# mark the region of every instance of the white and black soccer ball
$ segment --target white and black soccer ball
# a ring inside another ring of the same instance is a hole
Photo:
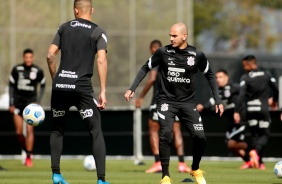
[[[275,164],[274,168],[274,172],[275,174],[278,178],[282,178],[282,161],[279,161],[279,162]]]
[[[32,103],[25,107],[25,109],[23,111],[23,118],[26,123],[32,126],[38,126],[44,122],[45,116],[45,112],[42,107],[38,104],[36,104]]]
[[[88,171],[92,171],[96,170],[96,165],[93,155],[89,155],[85,157],[83,163],[84,168]]]

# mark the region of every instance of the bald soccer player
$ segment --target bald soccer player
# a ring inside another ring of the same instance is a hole
[[[160,126],[159,149],[160,157],[162,168],[162,177],[161,184],[171,184],[171,181],[169,172],[170,150],[173,135],[172,134],[174,120],[175,116],[179,117],[180,121],[187,129],[193,140],[193,157],[192,170],[190,173],[195,179],[197,184],[207,184],[203,176],[203,171],[198,168],[206,145],[206,140],[202,120],[199,113],[196,108],[196,102],[194,98],[197,78],[196,75],[198,69],[204,74],[214,95],[216,113],[219,112],[221,117],[224,110],[220,100],[214,74],[210,68],[209,63],[203,52],[190,45],[188,45],[187,40],[188,33],[186,25],[182,23],[177,23],[172,26],[169,33],[171,44],[158,49],[141,68],[136,77],[131,87],[125,93],[125,98],[128,102],[133,97],[137,87],[142,80],[151,69],[158,66],[159,68],[158,74],[159,76],[159,89],[157,103],[157,112],[159,119]]]
[[[104,139],[101,126],[100,110],[104,109],[106,105],[106,86],[107,64],[106,54],[107,48],[107,37],[105,31],[97,25],[91,22],[91,15],[94,11],[91,0],[74,0],[74,11],[75,19],[61,25],[49,49],[47,59],[50,72],[53,82],[52,87],[51,108],[53,113],[52,122],[52,130],[50,138],[51,154],[51,166],[53,174],[52,179],[54,184],[67,184],[60,172],[60,159],[63,147],[63,137],[65,129],[67,115],[70,107],[76,106],[87,128],[91,138],[93,155],[95,159],[97,170],[97,184],[109,184],[105,179],[105,160],[106,152]],[[93,74],[94,59],[97,52],[97,62],[100,85],[100,93],[98,102],[95,100],[91,82],[91,78]],[[56,67],[55,56],[61,49],[61,59],[58,71],[56,73]]]

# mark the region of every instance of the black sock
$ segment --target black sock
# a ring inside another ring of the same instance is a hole
[[[24,134],[17,134],[17,139],[20,144],[21,148],[25,151],[26,151],[26,147],[25,138],[23,135]]]
[[[28,158],[30,158],[32,153],[32,151],[26,151],[27,157]]]
[[[169,164],[162,164],[162,178],[166,177],[164,176],[169,176],[170,178],[169,169]]]
[[[179,155],[178,158],[179,158],[179,162],[184,162],[184,155]]]
[[[246,162],[250,161],[249,154],[247,153],[244,154],[246,155],[241,158]]]
[[[98,180],[100,180],[104,182],[105,182],[105,177],[98,177]]]
[[[153,156],[155,157],[155,162],[159,162],[160,160],[160,155],[158,154]]]

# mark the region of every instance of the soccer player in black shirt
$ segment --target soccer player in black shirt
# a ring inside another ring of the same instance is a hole
[[[25,165],[31,167],[32,165],[31,155],[33,150],[34,140],[34,127],[30,125],[23,123],[22,113],[25,107],[31,103],[40,103],[44,93],[45,89],[45,79],[44,74],[42,69],[33,63],[34,59],[34,55],[33,50],[29,49],[25,49],[23,52],[23,63],[17,65],[13,67],[10,77],[9,86],[10,106],[9,110],[13,115],[14,124],[15,124],[17,138],[22,148],[26,153],[27,156],[25,161]],[[25,139],[23,133],[23,126],[26,126],[27,134]],[[40,92],[37,96],[37,87],[40,83]]]
[[[128,102],[132,98],[137,87],[142,80],[151,69],[159,65],[159,79],[158,77],[159,89],[157,103],[157,109],[160,125],[160,137],[159,144],[160,158],[162,166],[162,177],[161,184],[170,184],[171,182],[169,171],[170,147],[172,140],[172,130],[175,116],[179,117],[181,123],[185,125],[193,140],[193,159],[191,175],[195,178],[197,184],[207,184],[203,176],[203,171],[199,169],[199,164],[206,145],[206,138],[204,132],[203,123],[198,111],[196,109],[196,105],[194,97],[196,85],[196,74],[199,69],[206,77],[212,90],[216,103],[216,112],[220,111],[220,117],[224,110],[219,97],[214,75],[203,52],[188,44],[186,40],[187,40],[188,33],[186,25],[182,23],[177,23],[172,26],[169,32],[171,44],[158,49],[141,68],[136,77],[131,87],[125,93],[125,98]]]
[[[105,31],[97,25],[91,21],[91,16],[94,11],[91,0],[74,0],[74,11],[75,19],[65,23],[60,26],[48,52],[47,59],[49,69],[53,82],[52,87],[51,108],[53,112],[52,123],[52,130],[50,138],[51,152],[51,166],[53,174],[52,177],[54,184],[67,184],[60,172],[60,158],[63,147],[63,135],[65,130],[66,118],[70,107],[74,106],[78,109],[82,119],[87,127],[91,138],[93,155],[95,159],[97,170],[98,184],[109,184],[105,179],[105,163],[106,151],[104,139],[101,127],[101,123],[100,110],[104,109],[106,105],[106,86],[107,64],[106,54],[107,50],[107,37]],[[100,93],[98,102],[95,100],[91,82],[91,78],[93,74],[94,59],[97,52],[97,62],[100,85]],[[55,56],[61,49],[61,59],[58,71],[56,73],[56,67]]]
[[[239,122],[241,118],[239,113],[242,108],[246,105],[246,116],[247,120],[253,140],[253,148],[250,152],[250,156],[254,159],[251,159],[253,167],[256,168],[265,169],[265,167],[262,160],[264,147],[265,147],[268,141],[270,120],[269,107],[268,101],[269,97],[269,86],[273,92],[273,98],[271,106],[277,106],[278,96],[278,88],[275,80],[269,72],[265,71],[259,69],[257,65],[255,56],[249,55],[242,59],[243,68],[247,73],[241,77],[240,88],[240,93],[236,105],[235,109],[234,118],[235,122]]]
[[[154,173],[162,171],[159,153],[159,132],[160,126],[158,120],[157,109],[157,100],[158,86],[157,77],[158,71],[158,67],[156,67],[150,71],[148,80],[147,81],[142,91],[139,96],[135,101],[135,104],[136,108],[140,108],[142,104],[143,100],[143,99],[151,87],[152,85],[153,87],[153,96],[151,102],[151,104],[149,110],[150,111],[149,115],[149,119],[148,123],[149,127],[150,139],[151,148],[155,158],[155,163],[152,165],[153,166],[144,172],[149,173]],[[181,132],[181,128],[179,120],[179,119],[176,115],[174,126],[173,124],[174,141],[177,152],[178,157],[179,159],[178,170],[179,172],[183,172],[185,173],[190,172],[190,168],[188,167],[184,161],[184,149],[183,140]],[[150,49],[152,55],[156,50],[162,46],[162,43],[158,40],[153,40],[150,44]]]
[[[235,105],[237,99],[239,94],[240,88],[239,84],[229,82],[229,77],[227,71],[223,69],[217,71],[215,75],[218,87],[219,95],[224,106],[225,112],[224,112],[228,119],[227,132],[226,130],[227,145],[228,149],[229,149],[237,155],[241,157],[245,162],[241,167],[241,169],[246,169],[252,167],[249,156],[248,144],[244,141],[245,135],[245,118],[243,118],[239,123],[235,123],[233,117]],[[215,104],[214,98],[210,98],[208,102],[204,105],[200,104],[197,105],[197,111],[201,112],[205,109],[211,109]],[[242,117],[246,117],[245,116],[245,109],[242,109],[241,114]]]

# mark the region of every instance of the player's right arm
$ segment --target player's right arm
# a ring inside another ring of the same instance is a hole
[[[150,71],[148,80],[147,80],[145,85],[142,91],[139,96],[135,101],[135,106],[136,108],[140,108],[142,104],[143,100],[143,99],[152,86],[156,80],[158,72],[158,70],[156,69],[154,69]]]
[[[10,113],[14,113],[15,108],[14,101],[14,89],[16,88],[17,84],[18,77],[16,68],[15,66],[12,70],[11,75],[10,73],[9,88],[9,109]]]
[[[140,83],[150,70],[155,67],[159,65],[162,59],[162,48],[159,48],[149,59],[141,68],[138,73],[133,83],[129,89],[126,92],[124,96],[127,101],[129,101],[134,95],[136,89]]]

